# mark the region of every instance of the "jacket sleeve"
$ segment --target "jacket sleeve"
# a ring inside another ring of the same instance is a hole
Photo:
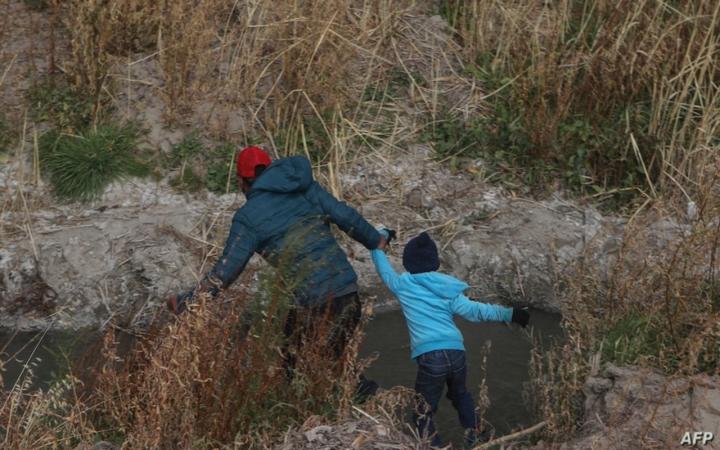
[[[243,271],[247,263],[257,248],[257,240],[254,232],[244,224],[239,210],[233,218],[232,224],[222,255],[211,270],[206,277],[211,283],[216,285],[214,290],[217,291],[217,288],[225,288],[234,282]],[[212,294],[216,295],[216,291]]]
[[[398,279],[399,277],[391,265],[386,255],[382,250],[376,249],[371,250],[371,256],[377,272],[378,274],[389,289],[394,293],[396,293]]]
[[[338,200],[324,189],[315,181],[310,188],[309,192],[313,199],[320,208],[330,219],[334,223],[344,232],[352,238],[363,245],[369,250],[376,249],[381,239],[379,232],[359,214],[356,210],[345,203]]]
[[[179,308],[181,312],[185,311],[187,304],[193,301],[195,296],[198,292],[207,292],[216,297],[221,290],[232,284],[242,272],[256,248],[256,238],[249,228],[243,224],[238,212],[236,212],[222,255],[211,270],[205,276],[198,285],[191,289],[183,292],[178,295]]]
[[[451,308],[453,313],[459,315],[467,320],[474,322],[491,321],[499,321],[510,322],[512,318],[512,308],[496,305],[484,303],[472,300],[461,294],[456,297],[452,300]]]

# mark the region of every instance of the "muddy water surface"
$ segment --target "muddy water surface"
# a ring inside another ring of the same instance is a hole
[[[460,319],[456,321],[464,336],[468,366],[468,387],[476,398],[482,375],[481,364],[483,346],[490,342],[486,377],[491,405],[485,418],[502,434],[519,427],[530,425],[533,419],[522,395],[525,383],[529,380],[528,368],[531,346],[528,332],[517,327],[499,323],[471,323]],[[52,381],[67,372],[68,362],[91,357],[95,350],[100,351],[99,334],[91,332],[15,333],[0,333],[0,347],[4,369],[2,376],[5,389],[11,389],[22,373],[33,372],[33,387],[47,387]],[[416,374],[416,363],[410,359],[409,339],[406,324],[400,310],[377,314],[368,325],[360,356],[368,356],[376,352],[379,357],[364,374],[386,388],[398,385],[413,387]],[[443,439],[459,444],[463,436],[455,411],[444,396],[441,401],[436,423]],[[531,314],[532,332],[540,335],[545,344],[561,337],[560,316],[532,309]]]
[[[0,359],[3,370],[2,374],[4,389],[10,389],[20,380],[32,380],[31,388],[46,388],[54,381],[67,374],[72,361],[75,368],[78,362],[100,354],[100,335],[93,331],[82,331],[26,332],[14,333],[5,331],[0,333]]]
[[[486,381],[491,405],[484,418],[495,427],[497,433],[503,434],[517,428],[532,425],[533,418],[523,399],[523,390],[529,379],[528,369],[531,347],[529,333],[516,326],[499,323],[471,323],[458,318],[457,323],[464,336],[468,369],[467,386],[476,400],[482,376],[482,348],[489,340],[491,348],[487,358],[487,370]],[[401,310],[377,314],[368,325],[361,353],[365,357],[377,351],[378,358],[365,373],[367,377],[373,379],[383,388],[399,385],[414,387],[417,365],[410,357],[408,332]],[[456,412],[447,398],[442,397],[436,420],[436,425],[444,441],[451,441],[457,445],[461,443],[463,431],[459,424]],[[531,310],[531,322],[532,332],[540,337],[545,344],[549,344],[552,340],[561,338],[560,315]]]

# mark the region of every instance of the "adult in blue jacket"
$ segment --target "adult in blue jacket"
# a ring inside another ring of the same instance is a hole
[[[354,209],[327,192],[313,177],[310,163],[306,158],[297,156],[273,160],[259,147],[247,147],[240,152],[237,162],[237,173],[247,201],[234,215],[231,228],[221,257],[196,288],[168,300],[169,308],[177,314],[184,312],[187,303],[199,292],[208,292],[214,296],[234,282],[242,272],[251,256],[256,252],[283,273],[282,278],[294,299],[295,306],[318,317],[323,316],[350,318],[341,325],[345,328],[335,343],[336,349],[339,354],[360,318],[360,304],[358,296],[357,276],[344,253],[333,236],[330,225],[334,223],[344,232],[369,249],[383,249],[386,244],[385,238]],[[296,319],[293,308],[286,329],[287,335],[294,331]]]

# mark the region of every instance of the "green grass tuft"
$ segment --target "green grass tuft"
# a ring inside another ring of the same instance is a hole
[[[203,180],[201,176],[196,173],[192,167],[187,167],[169,180],[169,184],[174,188],[180,191],[197,192],[201,190],[203,186]]]
[[[111,182],[130,176],[146,176],[149,172],[147,165],[137,159],[135,152],[140,130],[131,125],[120,127],[108,125],[76,135],[65,134],[54,131],[49,132],[41,137],[39,145],[41,166],[53,187],[55,194],[63,200],[71,200],[87,201],[97,198]]]
[[[196,132],[192,132],[184,137],[180,143],[173,146],[170,155],[170,163],[171,167],[176,168],[188,162],[202,153],[204,149],[204,146]]]

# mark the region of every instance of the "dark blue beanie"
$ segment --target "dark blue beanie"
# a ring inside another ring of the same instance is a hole
[[[439,269],[440,263],[436,244],[426,232],[424,232],[409,241],[404,248],[403,257],[403,265],[406,270],[412,274],[435,271]]]

